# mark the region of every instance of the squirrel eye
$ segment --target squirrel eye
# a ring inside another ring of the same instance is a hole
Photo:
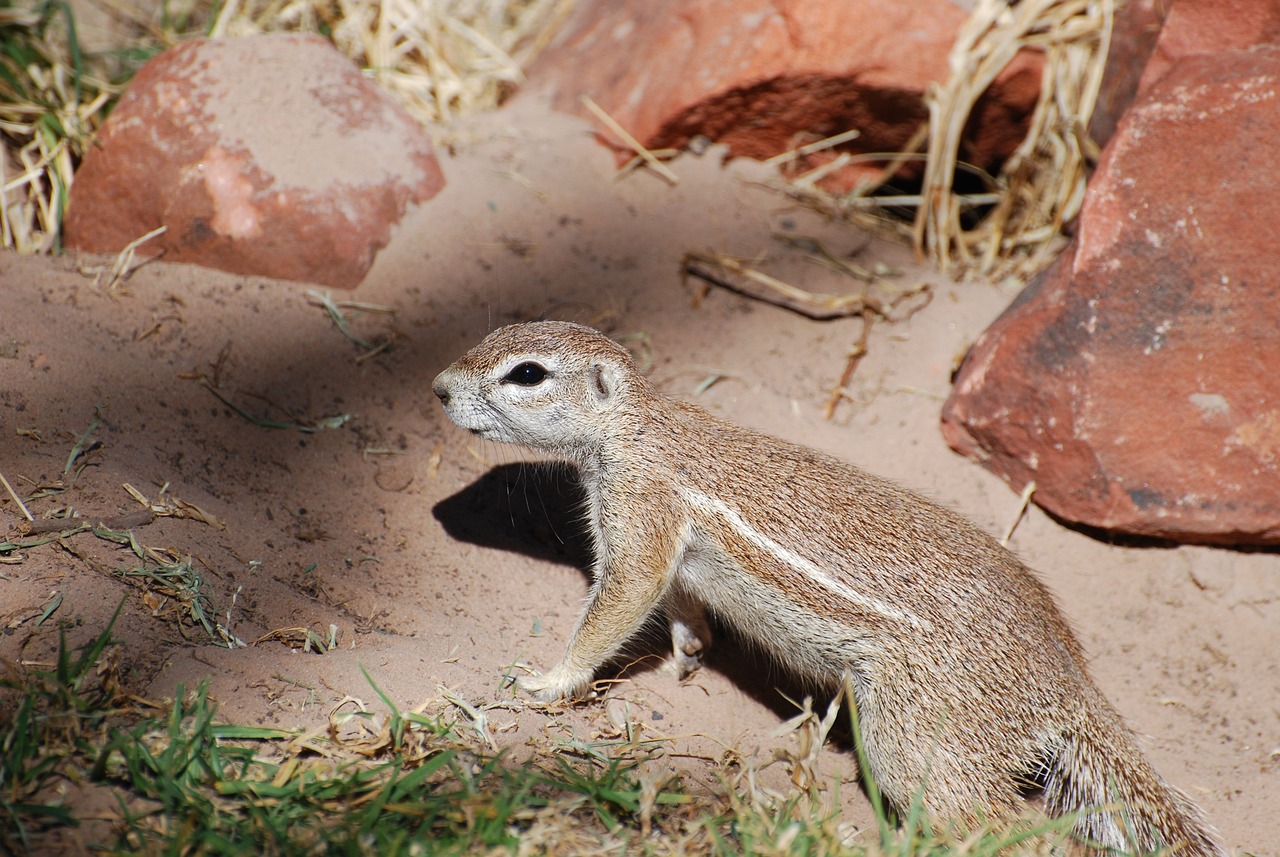
[[[533,362],[523,362],[512,369],[503,379],[503,383],[512,383],[524,386],[535,386],[543,381],[550,373],[542,366]]]

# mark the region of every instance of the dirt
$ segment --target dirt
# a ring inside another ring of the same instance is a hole
[[[115,635],[130,689],[146,698],[206,680],[224,718],[247,723],[313,725],[347,694],[375,704],[361,666],[404,707],[439,699],[442,686],[474,704],[514,697],[502,678],[524,664],[546,667],[556,662],[586,590],[585,554],[575,525],[573,487],[562,472],[533,467],[521,452],[473,440],[447,423],[430,391],[431,378],[498,324],[541,315],[604,327],[635,349],[659,387],[728,418],[817,447],[915,488],[965,513],[997,535],[1017,518],[1019,499],[1004,483],[947,449],[937,429],[950,374],[963,351],[1010,300],[1013,292],[982,283],[956,283],[913,261],[909,249],[833,224],[760,186],[770,171],[753,162],[722,167],[717,149],[673,162],[675,188],[648,172],[614,180],[612,158],[577,120],[547,114],[536,102],[467,120],[447,130],[442,160],[449,184],[442,194],[404,219],[366,282],[336,298],[394,307],[394,315],[365,313],[351,323],[363,339],[393,338],[393,347],[363,360],[302,286],[155,262],[110,291],[92,273],[109,259],[0,255],[0,471],[24,497],[38,484],[63,489],[27,504],[37,518],[59,508],[92,519],[126,515],[141,509],[125,482],[156,504],[167,496],[197,506],[218,522],[163,516],[134,530],[139,543],[191,557],[215,608],[214,617],[244,648],[220,648],[180,604],[144,596],[113,570],[137,564],[132,553],[88,534],[35,548],[0,566],[0,661],[47,664],[63,627],[76,645],[100,633],[123,598]],[[1231,843],[1254,854],[1275,854],[1280,783],[1280,565],[1274,552],[1117,545],[1063,527],[1032,509],[1010,543],[1049,583],[1092,657],[1093,673],[1163,774],[1190,793]],[[673,736],[669,761],[687,780],[712,788],[731,750],[764,759],[795,736],[771,736],[796,709],[774,687],[786,679],[724,635],[708,666],[685,684],[642,659],[611,690],[647,734]],[[929,282],[933,302],[905,322],[875,326],[849,395],[829,422],[822,417],[861,323],[820,322],[714,289],[699,300],[696,284],[681,282],[680,258],[688,250],[770,254],[783,274],[802,287],[824,292],[849,291],[854,283],[804,259],[774,234],[820,238],[836,255],[901,269],[895,289]],[[495,737],[505,747],[602,733],[621,703],[593,702],[570,710],[494,709]],[[871,820],[843,750],[827,751],[821,771],[841,784],[844,818],[864,826]],[[214,395],[205,381],[245,411],[291,424],[349,415],[344,425],[311,432],[255,425]],[[338,646],[325,654],[305,652],[285,642],[335,626]],[[63,474],[70,453],[97,416],[73,479]],[[7,496],[0,500],[0,524],[16,528],[21,513]],[[632,655],[661,651],[655,630]]]

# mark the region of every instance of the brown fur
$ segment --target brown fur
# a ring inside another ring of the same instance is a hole
[[[1154,773],[1120,718],[1089,679],[1082,650],[1045,587],[1016,557],[971,523],[924,498],[826,455],[724,422],[695,406],[664,398],[636,371],[627,351],[591,329],[565,323],[541,321],[498,329],[436,379],[434,387],[453,421],[483,437],[530,446],[577,463],[588,498],[587,515],[596,551],[593,589],[563,660],[547,673],[521,683],[545,701],[582,692],[600,666],[660,608],[672,618],[676,662],[683,672],[696,667],[709,638],[701,607],[705,607],[811,684],[834,691],[850,674],[872,773],[885,796],[902,808],[923,788],[925,809],[936,817],[967,819],[1016,811],[1028,786],[1041,786],[1051,815],[1094,809],[1075,828],[1083,840],[1142,853],[1164,846],[1174,854],[1203,857],[1224,853],[1193,804]],[[534,384],[515,380],[525,363],[546,371]]]

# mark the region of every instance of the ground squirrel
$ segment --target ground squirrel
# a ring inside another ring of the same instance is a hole
[[[705,610],[773,655],[781,665],[814,687],[834,691],[850,675],[871,772],[882,793],[901,808],[923,791],[924,808],[937,819],[961,819],[1016,812],[1026,794],[1039,793],[1050,816],[1085,810],[1074,832],[1098,848],[1145,854],[1162,846],[1184,856],[1225,854],[1195,806],[1154,771],[1117,713],[1090,680],[1081,648],[1045,587],[1013,554],[965,519],[909,491],[821,453],[730,424],[693,405],[665,398],[637,371],[627,350],[591,328],[560,322],[531,322],[498,329],[436,378],[433,388],[452,421],[482,438],[522,445],[569,460],[579,467],[594,550],[593,587],[564,657],[550,672],[521,680],[522,688],[547,701],[584,691],[600,667],[659,610],[671,620],[675,661],[683,673],[696,666],[709,639]]]

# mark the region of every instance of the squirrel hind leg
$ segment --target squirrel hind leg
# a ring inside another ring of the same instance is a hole
[[[664,604],[664,610],[669,621],[672,639],[672,656],[665,666],[680,679],[686,678],[702,666],[704,657],[712,642],[712,634],[704,605],[687,593],[677,590],[670,594]]]
[[[862,747],[879,791],[901,816],[909,814],[915,806],[940,825],[955,822],[963,829],[1017,816],[1025,806],[1020,779],[1010,773],[1010,760],[995,747],[991,753],[974,753],[975,737],[955,729],[946,708],[938,698],[925,699],[909,684],[883,680],[861,694],[856,691]]]

